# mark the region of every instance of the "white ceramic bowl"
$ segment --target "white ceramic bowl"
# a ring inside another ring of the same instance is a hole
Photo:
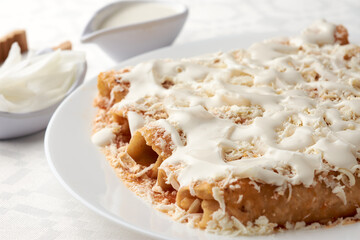
[[[188,15],[188,9],[185,5],[175,2],[153,1],[119,1],[107,5],[97,11],[94,14],[86,26],[81,38],[82,43],[95,43],[104,51],[116,61],[120,61],[145,52],[172,44],[182,28]],[[130,4],[143,3],[148,3],[152,2],[156,3],[163,4],[175,10],[174,14],[169,16],[143,22],[105,29],[98,29],[103,22],[103,21],[116,12]]]
[[[62,101],[65,98],[77,88],[84,80],[87,68],[86,61],[79,66],[76,79],[71,87],[67,92],[63,99],[56,103],[44,109],[36,111],[25,113],[12,113],[4,112],[0,111],[0,139],[6,139],[18,137],[27,135],[45,129],[51,117],[58,106]]]

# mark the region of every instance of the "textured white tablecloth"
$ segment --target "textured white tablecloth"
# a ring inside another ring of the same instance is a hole
[[[33,135],[12,140],[0,141],[0,239],[150,239],[130,231],[97,215],[70,196],[54,177],[47,164],[43,148],[44,131]],[[190,7],[190,14],[186,25],[174,44],[180,44],[197,40],[245,32],[290,32],[295,33],[314,20],[321,18],[325,18],[331,21],[344,24],[349,30],[352,41],[360,43],[360,0],[317,1],[313,0],[300,1],[280,0],[180,0]],[[54,45],[68,39],[74,43],[74,49],[86,51],[89,70],[86,78],[94,76],[100,71],[110,68],[115,63],[110,59],[94,45],[80,45],[79,38],[85,24],[95,10],[111,0],[0,0],[0,35],[17,28],[25,28],[28,33],[28,41],[31,48],[38,48]]]

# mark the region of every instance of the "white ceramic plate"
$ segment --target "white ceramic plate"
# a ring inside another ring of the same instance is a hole
[[[96,92],[96,76],[85,83],[63,102],[52,117],[47,129],[45,139],[45,149],[47,158],[53,172],[65,188],[75,197],[91,209],[103,216],[115,222],[144,234],[161,239],[204,239],[221,240],[230,238],[206,233],[199,230],[189,228],[185,225],[173,221],[166,215],[155,210],[125,187],[108,164],[104,156],[97,147],[90,142],[91,132],[91,124],[96,112],[92,105]],[[145,54],[122,63],[114,67],[114,69],[135,64],[142,61],[154,58],[171,58],[188,57],[206,53],[247,47],[252,43],[269,36],[250,34],[245,35],[214,39],[178,46],[170,47]],[[275,235],[254,237],[250,238],[243,237],[239,239],[328,239],[356,239],[360,234],[359,223],[345,226],[340,226],[329,229],[325,229],[293,231]]]

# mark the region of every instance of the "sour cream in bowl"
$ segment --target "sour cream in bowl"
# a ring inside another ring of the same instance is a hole
[[[86,71],[86,63],[84,53],[75,51],[62,51],[58,50],[38,55],[31,53],[24,59],[20,52],[18,44],[14,43],[6,60],[0,68],[0,139],[4,139],[18,137],[30,134],[45,129],[53,113],[62,100],[81,84],[84,79]]]
[[[80,40],[84,43],[93,43],[97,45],[112,58],[116,61],[122,61],[130,57],[162,47],[171,45],[180,32],[188,16],[188,8],[183,4],[171,1],[138,0],[140,1],[118,1],[111,3],[96,11],[87,24]]]

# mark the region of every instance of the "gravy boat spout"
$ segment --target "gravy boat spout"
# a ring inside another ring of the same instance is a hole
[[[121,61],[128,58],[145,52],[172,44],[182,28],[186,20],[189,11],[185,5],[173,2],[153,1],[118,1],[105,6],[97,11],[92,17],[84,29],[81,39],[82,43],[95,43],[104,51],[116,61]],[[149,4],[161,5],[173,12],[167,16],[125,24],[116,26],[104,27],[104,22],[118,13],[125,12],[130,8],[143,3],[143,7]]]

